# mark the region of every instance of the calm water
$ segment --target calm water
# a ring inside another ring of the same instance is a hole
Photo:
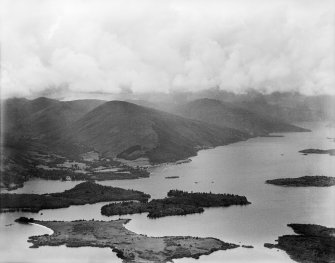
[[[192,158],[192,162],[179,165],[169,165],[153,168],[151,177],[137,180],[107,181],[102,184],[141,190],[152,195],[153,198],[162,198],[171,188],[192,191],[211,191],[215,193],[232,193],[245,195],[252,204],[244,207],[214,208],[206,209],[203,214],[169,217],[152,220],[147,218],[146,214],[123,217],[133,219],[127,224],[127,228],[135,232],[154,236],[175,235],[188,235],[217,237],[224,241],[240,244],[253,245],[254,249],[237,248],[233,250],[216,252],[208,256],[202,256],[200,260],[188,259],[174,260],[177,262],[293,262],[284,252],[263,248],[264,242],[273,242],[280,235],[293,233],[286,225],[290,223],[315,223],[335,228],[335,187],[323,188],[291,188],[268,185],[263,182],[268,179],[286,177],[299,177],[305,175],[319,175],[334,176],[335,157],[327,155],[301,155],[297,151],[308,148],[320,148],[324,149],[335,148],[335,142],[326,138],[335,136],[335,129],[319,124],[318,126],[304,123],[300,125],[314,130],[310,133],[286,133],[285,137],[257,138],[234,144],[209,150],[200,151],[197,157]],[[43,220],[56,220],[95,219],[105,220],[114,219],[119,217],[105,217],[100,214],[100,208],[104,203],[90,205],[78,206],[62,209],[40,211],[44,214],[14,213],[0,215],[0,249],[1,253],[0,262],[121,262],[110,249],[88,248],[46,247],[31,250],[27,241],[28,236],[49,233],[49,230],[35,225],[20,225],[13,222],[15,218],[24,215]],[[39,193],[56,192],[71,188],[79,182],[59,182],[39,180],[31,180],[22,188],[15,191],[19,193]],[[166,176],[180,176],[176,179],[165,179]]]

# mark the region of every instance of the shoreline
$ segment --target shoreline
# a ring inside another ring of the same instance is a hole
[[[141,168],[152,169],[166,166],[171,165],[177,165],[192,162],[194,157],[197,157],[199,153],[204,150],[208,150],[229,145],[247,141],[251,139],[258,138],[270,138],[285,137],[284,134],[289,133],[300,133],[311,132],[313,131],[307,128],[301,128],[305,131],[300,131],[276,132],[270,133],[267,135],[263,135],[251,136],[247,138],[244,138],[240,140],[229,142],[225,144],[214,146],[205,146],[197,148],[195,154],[182,159],[170,162],[154,163],[150,163],[149,157],[141,157],[135,160],[128,160],[120,158],[113,158],[113,160],[118,161],[123,164],[133,168],[139,167]],[[9,189],[5,187],[0,187],[0,191],[4,191],[4,190],[8,193],[24,187],[25,183],[35,178],[38,179],[50,180],[55,181],[50,179],[46,179],[39,177],[34,177],[26,181],[21,185],[17,185],[14,189]],[[92,179],[95,181],[109,181],[116,180],[114,181],[125,180],[135,180],[147,178],[150,178],[150,172],[149,175],[144,177],[140,176],[136,178],[120,178],[114,179],[100,180]],[[136,163],[136,160],[143,161],[146,163],[144,164]],[[85,182],[89,180],[80,180],[79,178],[78,182]],[[73,181],[78,181],[76,180],[70,180]],[[55,180],[60,181],[62,180]]]
[[[38,226],[49,231],[50,233],[47,234],[49,235],[53,235],[54,233],[54,231],[52,229],[40,224],[36,223],[28,223],[32,225]]]

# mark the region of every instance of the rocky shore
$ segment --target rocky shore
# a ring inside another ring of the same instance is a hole
[[[34,220],[33,222],[52,229],[55,232],[51,235],[30,236],[28,242],[32,243],[32,248],[37,248],[41,246],[56,246],[65,245],[68,247],[103,247],[110,248],[125,262],[170,262],[171,260],[185,257],[198,258],[202,255],[207,255],[219,250],[225,250],[239,247],[238,245],[227,243],[215,238],[204,238],[185,236],[149,237],[145,235],[140,235],[125,229],[124,225],[131,220],[128,219],[105,221],[80,221],[82,220],[68,222],[58,221],[40,221]]]
[[[270,248],[277,248],[285,251],[294,261],[304,263],[318,263],[335,262],[335,228],[328,228],[320,225],[308,224],[289,224],[288,226],[292,228],[297,235],[285,235],[278,238],[277,244],[271,244],[267,243],[263,246]]]
[[[184,191],[174,190],[170,190],[168,193],[168,197],[161,199],[154,199],[147,203],[143,202],[124,202],[105,205],[101,208],[101,213],[106,216],[132,214],[148,212],[148,218],[155,218],[176,215],[184,215],[196,213],[201,213],[204,211],[204,207],[226,207],[232,205],[246,205],[250,204],[246,197],[237,195],[229,194],[198,193],[189,193]]]
[[[269,180],[266,181],[267,184],[271,184],[281,186],[302,187],[308,187],[312,186],[317,187],[327,187],[335,185],[335,177],[319,176],[302,176],[304,177],[294,178],[284,178]]]

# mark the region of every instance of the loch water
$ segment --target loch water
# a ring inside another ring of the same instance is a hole
[[[303,155],[297,151],[309,148],[330,149],[334,148],[335,127],[328,126],[324,123],[299,123],[300,127],[311,128],[313,132],[299,133],[283,133],[283,137],[259,137],[229,145],[201,151],[189,163],[160,165],[151,169],[151,177],[134,180],[105,181],[100,184],[139,190],[149,193],[154,198],[164,198],[170,189],[218,193],[229,193],[245,195],[252,204],[245,206],[233,206],[225,208],[208,208],[204,213],[184,216],[175,216],[156,219],[148,219],[146,214],[128,215],[121,217],[133,219],[125,226],[132,231],[152,236],[187,235],[218,238],[224,241],[244,245],[253,245],[253,249],[241,248],[225,251],[219,251],[207,256],[201,256],[198,260],[185,258],[174,261],[179,263],[210,262],[293,262],[284,251],[264,248],[264,243],[274,243],[278,236],[294,233],[286,224],[293,223],[310,223],[323,225],[329,227],[335,227],[335,187],[283,187],[265,184],[268,179],[314,175],[335,176],[335,156],[324,154]],[[49,234],[50,230],[37,225],[24,225],[13,222],[20,216],[33,217],[40,220],[71,220],[82,219],[111,220],[120,216],[108,217],[100,215],[100,209],[104,202],[92,205],[74,206],[65,209],[43,210],[38,213],[0,213],[0,262],[85,262],[89,263],[100,262],[121,262],[109,248],[68,248],[64,246],[56,247],[43,247],[36,249],[29,248],[28,237],[34,235]],[[16,190],[11,193],[42,193],[59,192],[71,188],[79,182],[66,182],[35,179],[25,183],[24,187]],[[175,179],[165,179],[170,176],[180,176]]]

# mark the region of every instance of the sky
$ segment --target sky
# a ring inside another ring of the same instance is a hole
[[[1,97],[6,98],[15,96],[31,98],[41,96],[64,97],[76,94],[104,94],[160,92],[165,93],[180,91],[195,92],[214,87],[224,90],[242,93],[249,89],[254,89],[268,93],[274,91],[296,91],[306,94],[335,94],[335,9],[333,0],[196,0],[12,0],[1,0]]]

